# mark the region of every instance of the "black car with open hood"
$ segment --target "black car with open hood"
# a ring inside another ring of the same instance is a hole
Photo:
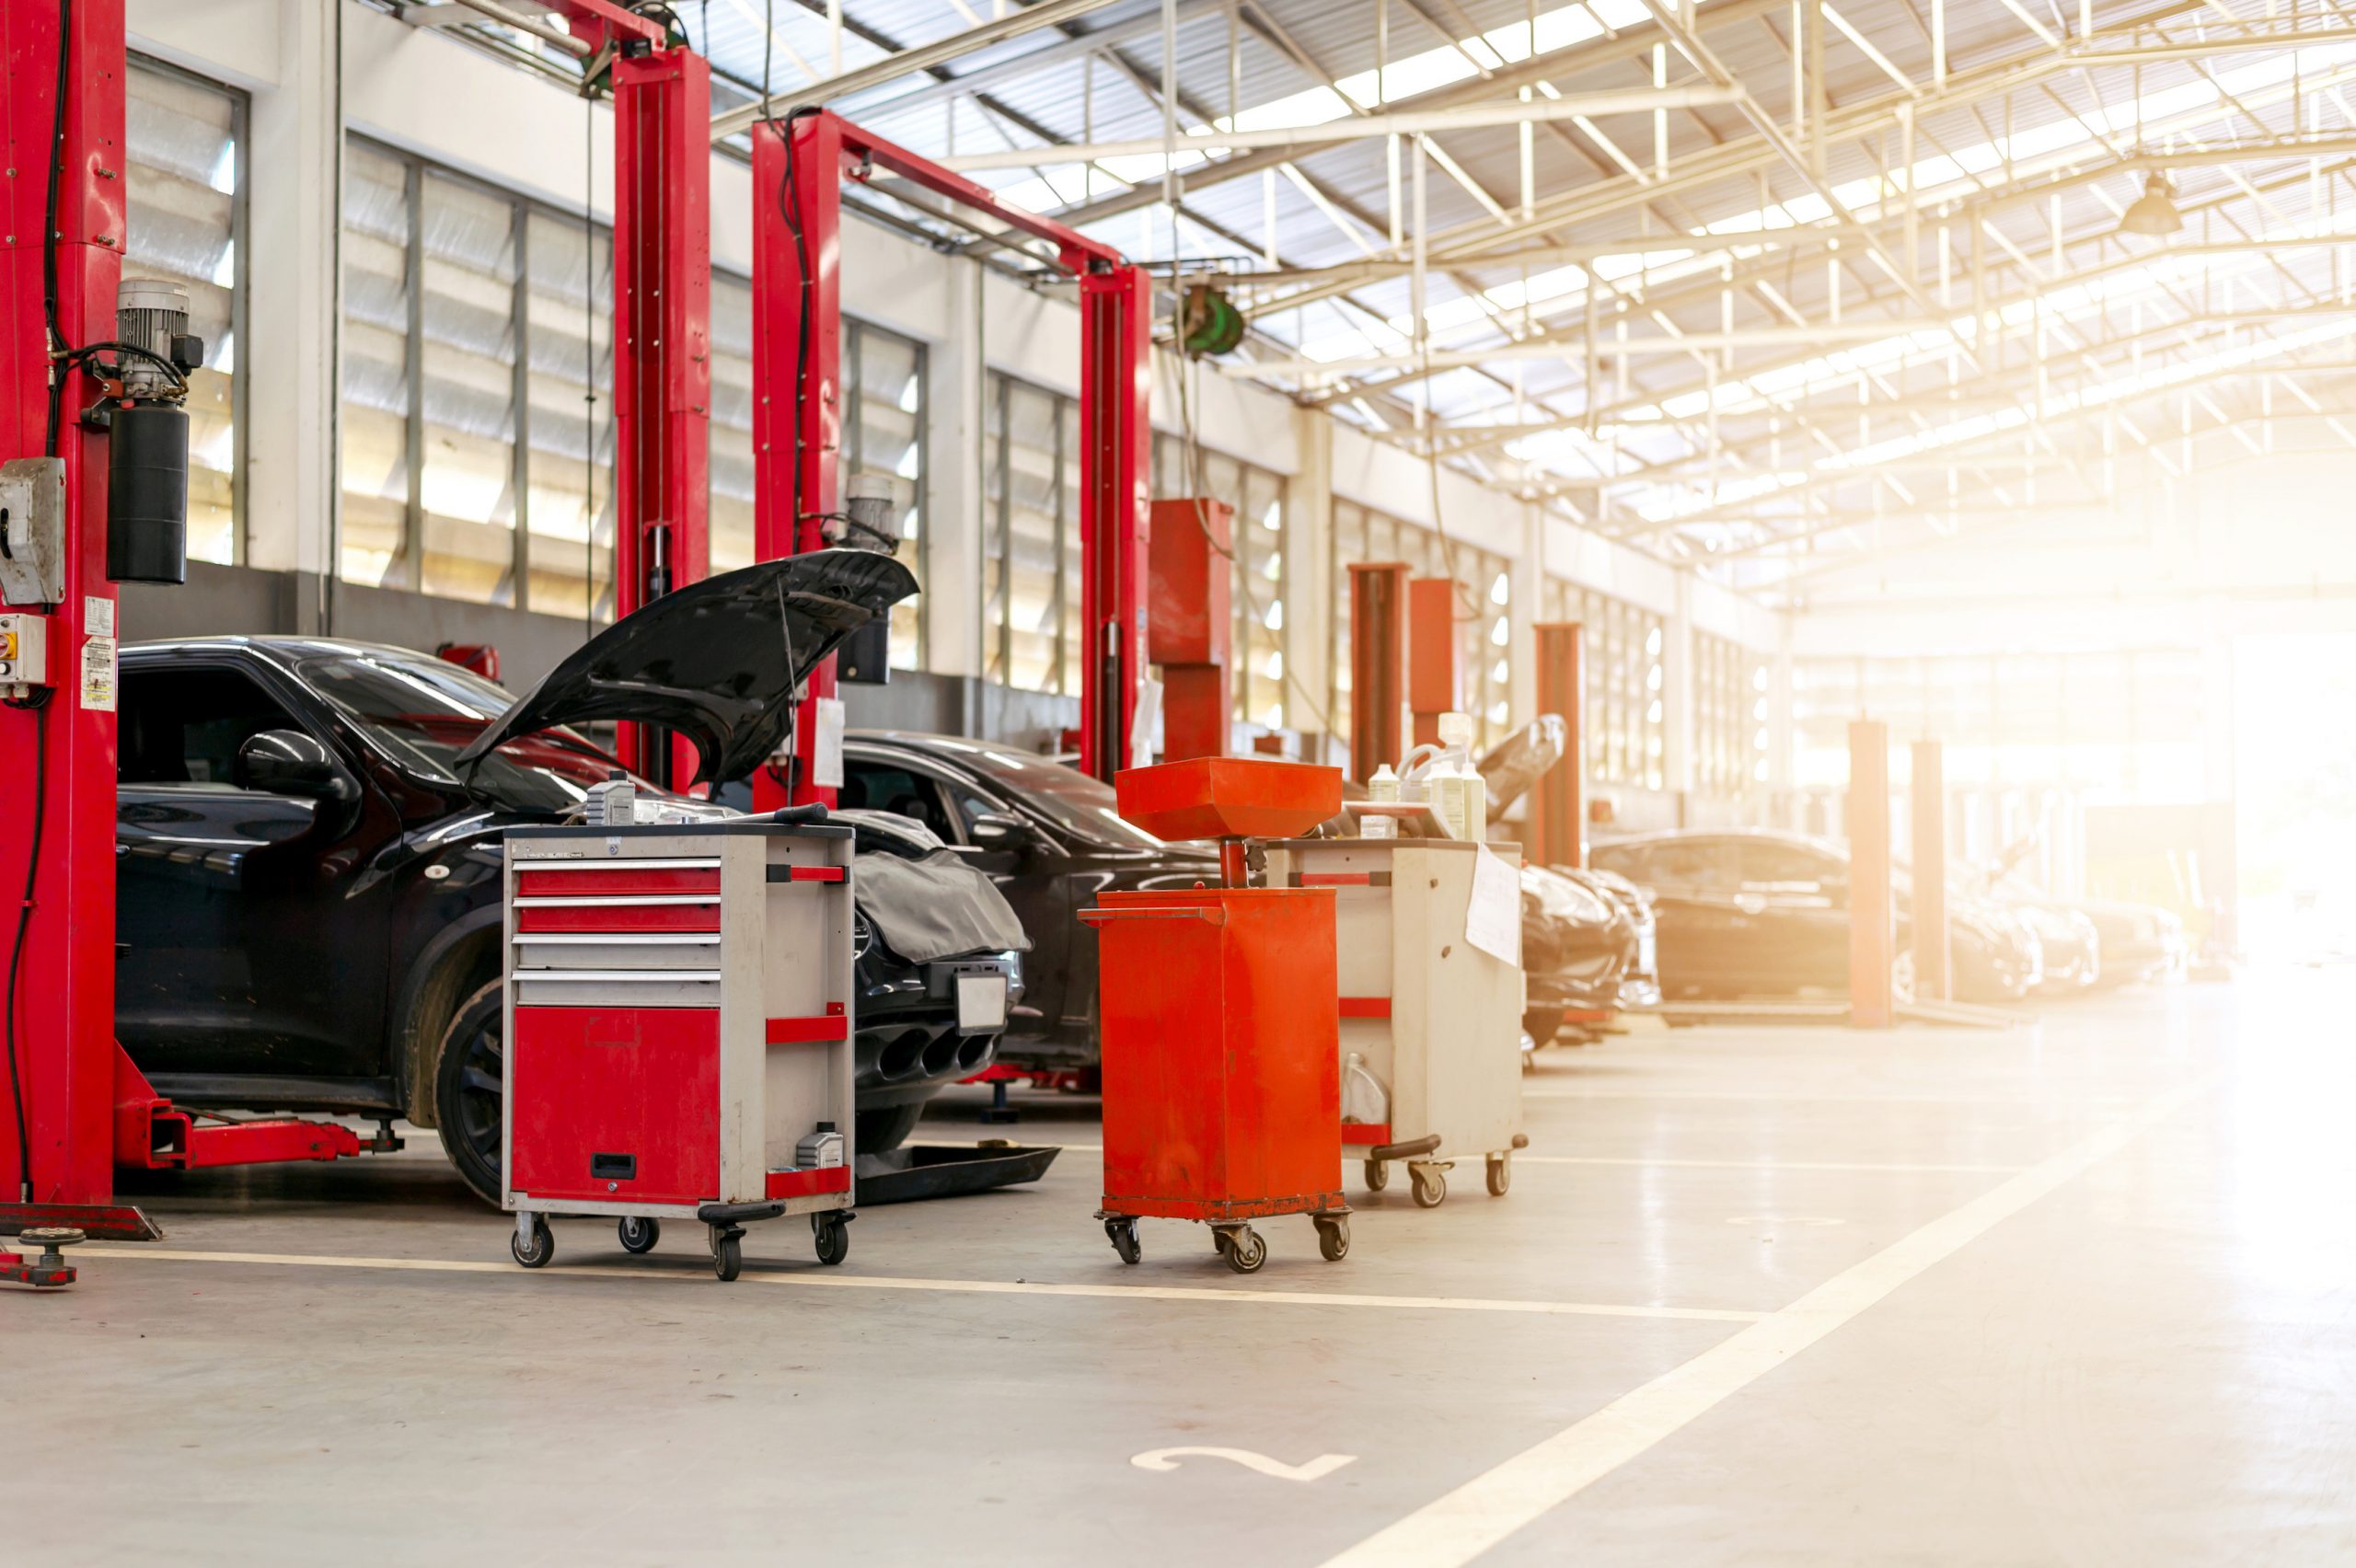
[[[568,657],[457,754],[468,764],[506,742],[553,728],[611,721],[656,724],[688,738],[699,752],[697,783],[744,778],[775,753],[791,723],[794,693],[814,667],[848,637],[918,590],[909,570],[890,556],[834,548],[762,562],[682,586],[606,628]]]
[[[829,645],[910,590],[907,572],[887,558],[828,553],[755,567],[694,586],[595,639],[522,699],[427,652],[329,639],[233,636],[135,645],[122,650],[117,827],[118,1039],[161,1093],[198,1109],[325,1112],[409,1119],[439,1130],[457,1169],[478,1191],[495,1194],[503,1068],[499,1003],[502,836],[507,826],[567,821],[618,761],[561,721],[610,718],[673,726],[719,759],[763,755],[785,735],[793,688]],[[992,1061],[998,1035],[961,1032],[949,971],[991,965],[1021,997],[1019,923],[986,879],[952,865],[941,897],[907,890],[928,874],[926,846],[903,844],[886,819],[856,824],[860,847],[909,859],[859,889],[856,1053],[860,1147],[883,1150],[904,1139],[930,1095]],[[641,817],[712,815],[722,807],[640,785]],[[976,950],[944,958],[941,910],[955,910]],[[914,896],[934,912],[914,927],[874,901]],[[891,932],[929,931],[920,959],[896,951]],[[613,650],[634,642],[649,661],[634,680]]]

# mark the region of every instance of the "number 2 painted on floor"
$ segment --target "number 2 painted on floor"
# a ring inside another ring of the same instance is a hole
[[[1198,1457],[1224,1459],[1264,1475],[1299,1482],[1316,1482],[1354,1461],[1357,1456],[1328,1453],[1295,1467],[1255,1451],[1226,1447],[1177,1447],[1149,1451],[1133,1456],[1131,1462],[1137,1468],[1156,1471],[1172,1471],[1180,1468],[1176,1461],[1183,1458]]]

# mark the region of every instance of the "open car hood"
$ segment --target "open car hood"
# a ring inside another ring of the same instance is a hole
[[[508,740],[556,726],[604,721],[643,722],[673,730],[694,743],[699,757],[696,782],[741,778],[774,753],[791,721],[793,694],[814,667],[848,637],[917,590],[909,570],[889,555],[832,548],[760,563],[686,585],[651,603],[600,632],[560,664],[467,746],[456,760],[466,763]]]

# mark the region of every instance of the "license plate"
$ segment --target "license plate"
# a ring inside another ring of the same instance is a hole
[[[1008,981],[1004,974],[960,974],[955,978],[959,1029],[964,1032],[981,1032],[1001,1030],[1006,1026],[1008,1012]]]

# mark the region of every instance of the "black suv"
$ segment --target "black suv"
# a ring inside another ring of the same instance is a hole
[[[695,740],[710,768],[767,755],[782,733],[793,685],[850,628],[896,598],[885,559],[826,552],[749,568],[684,589],[600,634],[525,698],[422,651],[321,639],[234,636],[133,645],[121,652],[118,812],[118,1038],[159,1093],[192,1108],[399,1115],[441,1131],[455,1164],[474,1190],[497,1201],[502,1061],[500,1034],[501,831],[511,824],[563,822],[619,764],[562,722],[622,718],[664,723]],[[997,1036],[960,1033],[952,971],[992,962],[1020,997],[1020,927],[988,882],[906,821],[852,813],[861,851],[909,859],[920,876],[958,882],[959,908],[991,901],[953,963],[942,960],[937,917],[920,963],[895,952],[886,934],[903,926],[862,888],[858,918],[858,1147],[879,1151],[904,1140],[931,1093],[990,1063]],[[640,784],[641,819],[714,813],[720,808]]]

